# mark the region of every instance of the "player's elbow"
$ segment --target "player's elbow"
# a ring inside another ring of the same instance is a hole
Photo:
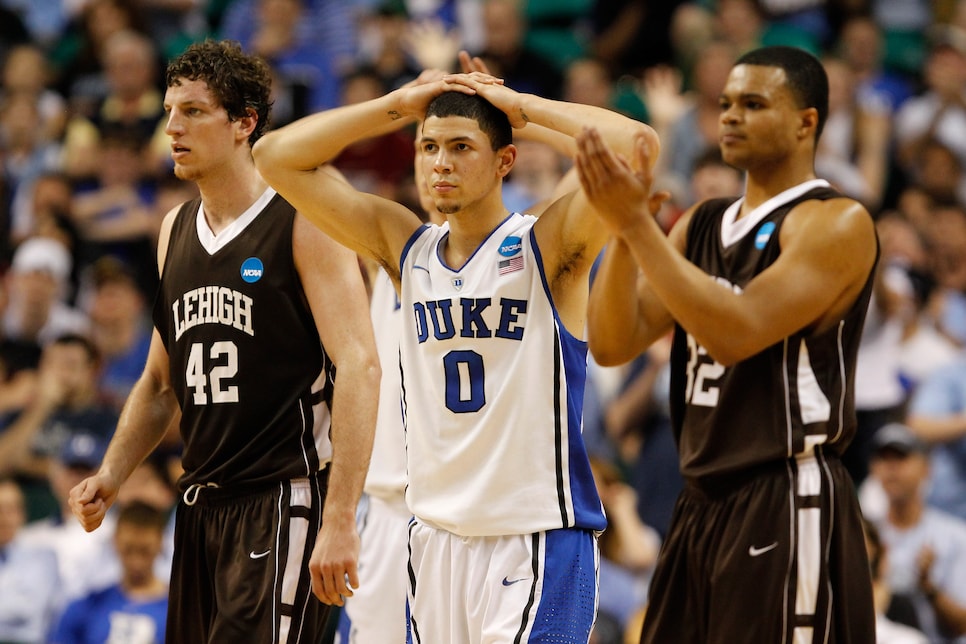
[[[616,342],[610,337],[603,337],[597,334],[591,334],[588,340],[588,347],[592,356],[597,364],[605,367],[618,366],[626,363],[633,359],[637,354],[633,349],[628,342]]]
[[[382,370],[379,359],[374,347],[370,350],[361,350],[357,352],[354,358],[348,361],[354,373],[354,379],[360,387],[374,391],[378,389],[381,380]]]
[[[252,148],[252,154],[255,165],[261,175],[268,180],[280,170],[284,168],[285,155],[281,153],[277,133],[271,132],[261,137]]]
[[[712,358],[716,363],[726,367],[730,367],[760,352],[765,347],[749,346],[727,340],[702,343],[699,339],[699,343],[704,348],[708,356]]]
[[[257,140],[252,147],[252,154],[255,164],[260,169],[266,165],[269,156],[271,156],[273,147],[272,138],[272,133],[267,133]]]

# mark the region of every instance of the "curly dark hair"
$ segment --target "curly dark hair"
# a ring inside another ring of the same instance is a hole
[[[270,69],[267,63],[260,58],[244,53],[239,43],[227,40],[217,41],[210,39],[191,45],[166,67],[166,87],[180,85],[182,79],[193,81],[204,81],[215,98],[225,109],[231,122],[244,117],[252,110],[257,114],[257,123],[248,140],[252,146],[264,133],[269,123],[272,102],[270,96],[272,81]]]

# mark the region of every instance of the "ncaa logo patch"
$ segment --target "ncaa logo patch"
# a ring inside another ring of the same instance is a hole
[[[241,266],[240,273],[243,280],[248,283],[254,283],[261,279],[263,275],[264,269],[262,261],[255,257],[250,257],[243,262]]]
[[[507,236],[501,243],[498,252],[500,256],[509,258],[519,254],[522,250],[522,239],[518,236]]]
[[[775,222],[765,222],[758,230],[755,235],[754,245],[756,249],[761,250],[764,248],[776,228]]]

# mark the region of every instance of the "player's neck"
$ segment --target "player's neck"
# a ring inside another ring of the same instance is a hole
[[[444,251],[444,256],[449,266],[456,267],[462,266],[491,233],[509,216],[509,212],[500,201],[499,207],[488,207],[468,208],[447,216],[450,226],[450,233]]]
[[[252,167],[250,171],[230,173],[219,180],[204,180],[198,182],[206,221],[213,233],[217,234],[240,216],[264,193],[268,185]]]
[[[749,171],[746,176],[745,198],[742,210],[742,214],[749,212],[763,203],[787,190],[810,180],[816,179],[814,172],[810,168],[806,171],[785,172]]]

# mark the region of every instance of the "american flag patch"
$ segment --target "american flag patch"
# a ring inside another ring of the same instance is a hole
[[[524,256],[520,254],[511,258],[498,261],[498,274],[503,275],[524,269]]]

